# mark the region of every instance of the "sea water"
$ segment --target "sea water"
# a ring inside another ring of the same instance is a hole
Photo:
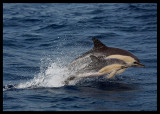
[[[3,110],[6,111],[85,111],[153,111],[157,110],[157,3],[44,3],[4,3],[3,6]],[[102,77],[89,78],[83,79],[66,86],[63,82],[67,78],[69,73],[65,67],[69,63],[80,55],[93,48],[93,43],[91,39],[94,37],[100,40],[106,45],[111,47],[115,47],[127,50],[137,56],[146,67],[147,68],[129,68],[122,75],[117,75],[114,79],[108,80]]]

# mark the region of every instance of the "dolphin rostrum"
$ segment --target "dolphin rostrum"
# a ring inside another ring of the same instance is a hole
[[[109,47],[103,44],[102,42],[95,38],[92,38],[94,44],[94,48],[87,52],[83,54],[70,63],[67,67],[74,75],[71,76],[65,80],[65,84],[68,84],[70,80],[72,80],[76,78],[90,77],[93,76],[102,76],[107,75],[107,79],[112,78],[117,74],[120,74],[125,71],[128,67],[145,67],[144,65],[140,63],[139,59],[134,55],[128,51],[121,49],[117,48]]]

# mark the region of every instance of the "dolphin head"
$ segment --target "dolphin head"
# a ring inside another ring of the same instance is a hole
[[[142,64],[138,61],[134,61],[131,66],[134,67],[144,67],[146,66]]]
[[[130,54],[128,55],[114,54],[107,57],[106,56],[107,59],[112,58],[118,59],[124,61],[126,63],[126,67],[145,67],[145,65],[141,64],[138,58],[132,54],[128,52]]]

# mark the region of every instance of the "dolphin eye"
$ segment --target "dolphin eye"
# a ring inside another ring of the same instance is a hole
[[[139,63],[135,61],[134,64],[135,64]]]

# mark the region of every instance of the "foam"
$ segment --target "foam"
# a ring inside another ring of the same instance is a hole
[[[51,63],[51,64],[43,73],[43,70],[39,73],[37,75],[36,74],[34,78],[26,82],[23,82],[17,85],[16,88],[31,88],[46,87],[59,87],[64,86],[64,82],[66,78],[67,79],[69,76],[69,70],[68,72],[67,68],[58,66],[56,63]]]

